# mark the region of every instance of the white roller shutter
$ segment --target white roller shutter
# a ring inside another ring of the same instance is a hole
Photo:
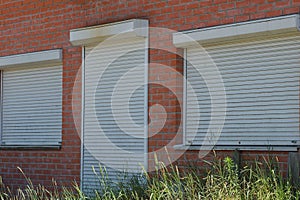
[[[62,122],[62,66],[38,67],[25,69],[3,70],[2,75],[2,145],[15,146],[56,146],[60,145],[62,140],[61,136]]]
[[[209,46],[205,48],[221,73],[225,88],[227,100],[227,109],[225,123],[221,135],[218,139],[217,145],[242,146],[295,146],[299,145],[300,136],[299,133],[299,82],[300,60],[300,37],[287,37],[281,38],[239,43]],[[205,81],[191,63],[201,68],[201,70],[210,70],[213,64],[210,59],[203,54],[198,53],[202,51],[197,48],[187,48],[187,66],[186,75],[189,82],[197,95],[197,100],[193,99],[187,92],[186,99],[186,131],[185,135],[187,144],[197,145],[201,145],[206,136],[212,136],[217,133],[207,133],[212,111],[211,106],[211,99]],[[197,106],[199,106],[200,114],[200,121],[195,121],[197,113]],[[222,88],[210,88],[214,91]],[[218,121],[214,121],[213,124],[218,124]],[[216,118],[219,113],[214,113]]]
[[[117,181],[122,171],[129,173],[142,173],[142,168],[147,162],[146,158],[147,144],[145,139],[147,122],[146,120],[147,108],[147,92],[145,82],[147,77],[146,68],[146,39],[134,39],[113,43],[111,40],[108,44],[102,43],[96,45],[85,47],[84,96],[83,139],[84,143],[83,154],[83,167],[82,176],[83,190],[89,192],[93,189],[99,188],[99,182],[92,169],[94,166],[99,171],[99,164],[106,168],[110,180]]]

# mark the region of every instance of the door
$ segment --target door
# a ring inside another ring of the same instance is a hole
[[[108,178],[112,181],[117,181],[125,175],[140,174],[147,165],[147,98],[147,62],[147,42],[145,38],[138,38],[104,42],[91,45],[85,47],[84,85],[83,133],[82,170],[82,187],[85,192],[101,187],[99,179],[95,173],[99,173],[101,167],[107,171]]]

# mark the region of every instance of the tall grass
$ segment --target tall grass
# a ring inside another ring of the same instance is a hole
[[[13,199],[19,200],[28,199],[32,200],[47,199],[51,200],[64,199],[78,199],[82,200],[87,199],[95,200],[106,199],[112,199],[121,200],[126,199],[147,200],[155,200],[164,199],[169,200],[178,199],[195,200],[193,199],[226,200],[250,200],[254,199],[271,200],[289,200],[300,199],[300,189],[292,186],[288,179],[283,179],[278,170],[274,165],[267,161],[263,162],[257,162],[253,165],[249,165],[239,168],[230,157],[223,159],[219,159],[213,162],[207,162],[210,166],[205,174],[199,174],[196,165],[194,169],[187,170],[181,170],[176,166],[171,165],[167,167],[161,162],[157,162],[157,170],[153,173],[149,173],[145,172],[143,176],[133,176],[124,178],[119,182],[114,184],[108,178],[105,168],[100,166],[97,174],[95,169],[95,175],[98,179],[100,186],[90,198],[82,192],[75,182],[72,188],[60,187],[53,181],[53,189],[51,191],[40,185],[34,186],[30,179],[25,176],[21,169],[20,170],[24,175],[28,185],[25,188],[19,189],[14,193],[0,181],[0,200]]]

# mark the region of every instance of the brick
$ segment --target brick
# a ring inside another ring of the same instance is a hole
[[[258,11],[267,11],[272,9],[272,6],[269,4],[265,4],[261,5],[258,5],[257,8]]]
[[[234,23],[235,22],[235,18],[233,17],[227,17],[222,19],[221,20],[222,25],[223,24],[227,24]]]
[[[227,10],[235,8],[235,4],[233,3],[227,3],[223,4],[220,4],[219,6],[220,10]]]
[[[265,18],[266,14],[265,12],[263,12],[259,13],[251,14],[250,17],[251,20],[258,19],[260,19]]]
[[[235,10],[230,10],[226,11],[227,15],[227,16],[231,16],[240,15],[241,14],[241,10],[237,9],[233,9]]]
[[[299,13],[300,11],[300,7],[294,7],[290,8],[285,8],[283,12],[283,14],[287,14],[285,15],[290,14]]]
[[[187,10],[199,8],[199,4],[197,3],[191,3],[186,5]]]
[[[253,14],[257,13],[257,6],[249,6],[251,7],[247,7],[243,9],[243,13],[246,14]]]
[[[219,6],[217,5],[212,5],[214,6],[210,6],[204,10],[206,10],[206,12],[210,13],[214,13],[219,11]]]
[[[241,1],[237,1],[236,3],[236,6],[237,8],[249,6],[250,4],[250,0],[245,0]]]
[[[266,17],[272,17],[280,15],[282,15],[282,10],[276,10],[272,11],[266,12]]]
[[[286,7],[290,6],[290,1],[289,0],[285,0],[283,1],[275,2],[275,6],[278,8]]]
[[[234,21],[239,22],[248,21],[250,18],[250,16],[248,15],[243,15],[239,16],[236,16],[235,18],[236,20]]]
[[[265,2],[265,0],[252,0],[251,3],[251,4],[255,5],[264,4]],[[272,6],[271,4],[270,6]]]

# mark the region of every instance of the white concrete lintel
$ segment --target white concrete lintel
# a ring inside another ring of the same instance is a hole
[[[123,34],[124,38],[139,37],[147,37],[148,20],[142,19],[131,19],[133,20],[129,20],[101,25],[82,28],[70,30],[70,42],[75,46],[82,46],[93,43],[100,42],[104,40],[109,37],[119,34]]]
[[[213,42],[221,40],[229,40],[241,38],[251,37],[263,35],[270,35],[282,33],[293,32],[300,32],[300,20],[299,14],[292,14],[294,15],[289,15],[277,17],[255,20],[244,22],[205,28],[198,29],[185,31],[178,33],[173,33],[173,43],[176,47],[183,48],[194,45],[198,42],[199,43],[206,43]]]
[[[62,64],[62,49],[55,49],[53,50],[49,50],[34,52],[19,54],[0,57],[0,69],[5,69],[19,67],[38,67],[48,65],[55,65]]]

